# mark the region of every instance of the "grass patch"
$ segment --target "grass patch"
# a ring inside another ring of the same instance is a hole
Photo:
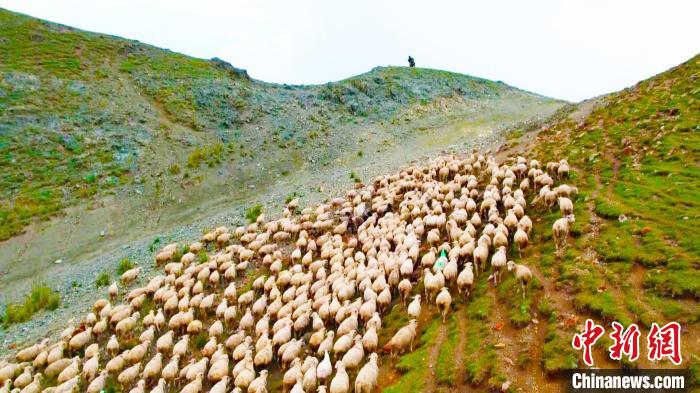
[[[670,266],[668,269],[653,269],[648,272],[643,281],[644,287],[661,295],[670,297],[689,296],[700,300],[700,271],[692,268],[684,263],[678,263]]]
[[[619,216],[623,214],[622,208],[617,204],[609,200],[601,198],[596,198],[594,204],[594,211],[601,217],[612,220],[618,220]]]
[[[465,365],[467,381],[475,385],[479,385],[489,378],[496,360],[496,350],[493,345],[488,339],[489,333],[489,327],[482,324],[474,323],[476,324],[470,324],[466,347],[467,351],[466,365]]]
[[[285,198],[285,204],[288,204],[293,200],[298,197],[301,197],[301,194],[295,191],[294,192],[287,194]]]
[[[350,179],[351,179],[356,183],[361,183],[362,181],[355,171],[354,170],[350,172]]]
[[[438,319],[434,319],[421,336],[420,346],[412,352],[401,357],[396,367],[403,375],[396,384],[386,388],[384,392],[392,393],[415,392],[423,391],[427,372],[425,365],[431,344],[434,343],[436,332],[440,322]]]
[[[245,215],[249,222],[250,223],[254,223],[257,219],[262,213],[263,208],[261,204],[257,204],[247,209]]]
[[[201,250],[198,254],[198,261],[200,264],[203,263],[207,262],[209,258],[207,253],[206,250]]]
[[[442,384],[451,385],[455,384],[455,364],[454,357],[458,339],[457,318],[457,313],[452,313],[449,319],[449,326],[448,337],[442,345],[439,352],[435,372],[437,381]]]
[[[205,346],[209,339],[208,334],[206,331],[202,331],[195,336],[193,342],[194,342],[194,346],[199,350],[201,350]]]
[[[622,306],[618,302],[611,292],[607,291],[597,292],[583,292],[578,294],[575,298],[574,302],[577,308],[589,311],[609,321],[617,321],[626,326],[632,322]]]
[[[135,267],[134,263],[127,258],[123,258],[119,263],[116,270],[117,274],[121,275],[127,271]]]
[[[7,305],[5,313],[2,317],[2,322],[6,325],[23,322],[30,320],[33,314],[41,310],[54,310],[58,308],[61,300],[59,294],[46,285],[37,285],[32,287],[30,292],[22,303],[12,303]]]
[[[479,280],[474,288],[473,295],[467,307],[467,315],[469,319],[484,320],[488,319],[491,315],[493,306],[492,300],[485,295],[487,285],[486,280]]]
[[[465,360],[466,380],[474,385],[478,385],[487,380],[491,376],[492,368],[496,361],[496,350],[489,339],[490,327],[486,320],[490,318],[493,305],[493,299],[486,294],[487,285],[486,280],[481,279],[478,283],[475,288],[471,301],[467,305],[467,330],[465,350]]]
[[[103,271],[96,279],[95,284],[96,288],[99,288],[104,286],[108,286],[110,283],[110,277],[108,273],[104,272]]]
[[[547,333],[545,337],[545,342],[542,351],[542,366],[545,372],[550,375],[558,374],[566,370],[578,367],[578,357],[571,347],[571,334],[560,332],[557,328],[558,321],[552,317],[547,327]]]
[[[181,168],[180,167],[177,163],[172,163],[168,168],[168,173],[172,175],[176,175],[180,173],[181,172]]]

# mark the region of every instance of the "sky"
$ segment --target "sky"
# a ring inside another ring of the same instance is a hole
[[[240,68],[245,68],[253,78],[271,82],[298,84],[325,83],[365,72],[379,65],[406,65],[409,53],[415,58],[417,66],[447,70],[497,80],[547,96],[576,101],[622,89],[680,63],[700,52],[700,1],[594,0],[491,0],[475,1],[287,0],[272,1],[254,0],[196,0],[0,0],[0,7],[87,30],[122,36],[201,58],[219,57]]]

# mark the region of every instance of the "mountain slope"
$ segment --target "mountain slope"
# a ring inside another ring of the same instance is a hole
[[[513,124],[550,115],[564,103],[520,90],[501,83],[438,70],[384,67],[341,81],[311,86],[277,85],[249,79],[246,73],[222,61],[197,59],[134,41],[78,30],[0,9],[0,237],[0,283],[8,290],[0,292],[0,305],[20,298],[30,283],[50,279],[66,295],[74,295],[74,282],[91,284],[95,276],[123,258],[141,259],[153,242],[195,236],[207,225],[241,223],[248,208],[261,203],[263,210],[275,212],[289,195],[300,195],[309,203],[323,200],[338,191],[426,155],[434,155],[445,149],[472,149],[486,145],[499,136],[499,131]]]
[[[371,125],[379,130],[378,143],[391,142],[415,129],[407,120],[424,119],[436,114],[468,117],[482,111],[495,111],[507,121],[520,121],[535,113],[552,111],[560,103],[500,83],[442,71],[395,67],[381,68],[343,81],[314,86],[276,85],[249,79],[246,73],[222,61],[197,59],[129,40],[77,30],[0,9],[0,131],[1,167],[11,169],[1,178],[4,202],[0,208],[0,240],[19,234],[33,217],[46,218],[77,202],[133,182],[139,183],[164,174],[169,181],[189,183],[203,175],[199,165],[240,167],[245,159],[280,158],[279,166],[292,170],[303,161],[327,166],[344,150],[359,150],[356,128]],[[436,124],[428,120],[422,128]],[[512,103],[514,107],[504,108],[503,103]]]
[[[564,391],[569,378],[562,378],[564,370],[582,367],[581,354],[571,349],[571,339],[588,317],[608,328],[611,321],[639,324],[642,356],[634,363],[610,361],[606,352],[611,342],[605,334],[593,348],[595,367],[688,368],[693,386],[697,386],[699,345],[697,276],[698,258],[693,240],[698,232],[683,222],[697,219],[696,171],[698,166],[697,113],[697,57],[682,65],[627,90],[573,106],[554,115],[542,128],[514,130],[508,145],[499,150],[499,158],[513,165],[517,155],[538,159],[556,180],[579,187],[572,195],[576,220],[560,251],[555,249],[551,224],[562,215],[555,204],[550,210],[537,202],[536,191],[526,186],[526,213],[534,222],[528,245],[522,251],[512,247],[505,250],[509,258],[528,267],[533,275],[523,294],[513,273],[503,274],[495,285],[486,266],[477,277],[468,297],[457,295],[455,287],[447,321],[440,318],[437,308],[424,303],[417,327],[420,336],[415,348],[395,361],[386,354],[382,356],[379,382],[381,391],[520,391],[524,385],[540,391]],[[644,339],[653,323],[663,324],[673,320],[682,324],[681,350],[685,362],[680,366],[646,360]],[[422,181],[405,183],[397,198],[383,206],[379,195],[386,195],[379,186],[374,213],[384,218],[401,217],[412,220],[408,204],[401,203],[417,195],[405,191],[405,187],[431,190],[434,181],[422,173],[438,173],[440,160],[432,160],[433,169],[419,170]],[[392,224],[376,231],[381,240],[366,236],[372,269],[403,250],[390,242],[397,241],[403,227]],[[399,327],[407,325],[409,318],[401,301],[395,298],[382,319],[378,348],[383,348]],[[273,275],[264,264],[255,259],[247,271],[234,279],[239,296],[255,287],[256,278]],[[329,269],[359,280],[354,259],[337,259]],[[573,169],[568,177],[558,175],[547,166],[566,157]],[[285,260],[296,243],[296,239],[273,241]],[[278,391],[282,374],[270,365],[269,391]],[[479,186],[493,185],[493,169],[480,172],[476,172]],[[91,297],[82,295],[70,316],[90,309]],[[8,341],[27,340],[16,325],[11,327]],[[143,264],[145,275],[153,274],[153,248]],[[208,260],[221,251],[211,244],[198,260]],[[413,294],[423,294],[422,278],[413,276]],[[431,250],[425,233],[416,260]],[[333,211],[330,229],[345,216],[339,209]],[[205,291],[221,292],[225,286],[206,284]],[[376,259],[372,244],[387,244]],[[343,245],[356,235],[347,233],[337,241]],[[440,230],[437,244],[453,235]],[[629,190],[646,190],[649,194],[628,196]],[[213,318],[202,312],[205,330]],[[188,356],[201,359],[202,353],[194,348]],[[312,236],[328,238],[323,231],[311,231]],[[142,276],[135,285],[145,285],[149,278]],[[628,181],[626,171],[638,172]],[[103,334],[100,345],[105,345],[108,334]],[[487,226],[477,225],[483,236]],[[446,193],[451,187],[434,187]],[[41,335],[46,334],[46,325],[41,324]],[[506,210],[498,204],[500,215]],[[200,343],[206,342],[206,330]],[[359,305],[363,294],[357,293]]]
[[[682,349],[685,367],[690,369],[694,383],[700,382],[699,336],[700,306],[700,254],[698,225],[700,202],[700,56],[695,56],[683,64],[619,92],[596,98],[568,108],[539,129],[515,131],[502,153],[534,154],[537,159],[566,158],[575,171],[570,183],[577,186],[575,238],[561,258],[551,258],[552,247],[538,246],[525,263],[541,271],[544,278],[553,283],[544,285],[545,294],[557,317],[549,322],[541,351],[535,351],[545,372],[554,373],[571,367],[571,360],[576,358],[571,349],[570,340],[578,322],[590,318],[607,323],[614,321],[639,324],[644,338],[653,323],[679,322],[683,326]],[[540,224],[545,232],[550,227],[557,214],[551,214]],[[599,359],[608,358],[601,345]],[[640,360],[643,367],[659,367]],[[548,237],[544,232],[539,238],[544,241]]]

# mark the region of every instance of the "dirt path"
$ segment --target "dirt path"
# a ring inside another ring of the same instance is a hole
[[[427,360],[428,372],[426,375],[425,386],[425,392],[435,392],[437,387],[435,370],[440,350],[446,339],[448,334],[448,325],[445,323],[441,323],[438,327],[433,345],[430,349]],[[440,318],[437,315],[436,318]]]
[[[489,336],[493,337],[494,346],[496,347],[498,361],[493,365],[494,369],[501,371],[507,378],[511,382],[515,380],[517,371],[515,365],[520,347],[520,342],[521,332],[510,324],[508,312],[505,305],[499,300],[496,292],[497,288],[490,285],[487,296],[493,298],[493,306],[490,324],[491,331]]]
[[[456,386],[461,387],[459,391],[468,391],[466,386],[462,386],[465,384],[465,356],[466,338],[468,333],[467,329],[467,319],[466,304],[463,304],[457,312],[457,325],[458,333],[457,335],[458,339],[455,351],[454,361],[455,383]]]

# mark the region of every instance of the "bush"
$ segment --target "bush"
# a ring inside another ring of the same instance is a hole
[[[102,272],[97,278],[95,282],[96,287],[98,288],[109,285],[110,283],[110,279],[109,275],[105,272]]]
[[[181,172],[181,168],[180,167],[177,163],[174,163],[169,166],[168,171],[171,175],[176,175],[180,173]]]
[[[125,272],[133,268],[134,268],[134,263],[129,260],[126,258],[120,261],[118,266],[117,268],[117,272],[120,276],[121,275]]]
[[[285,204],[288,204],[294,199],[301,196],[300,194],[295,191],[289,194],[285,197]]]
[[[188,156],[187,165],[190,168],[198,168],[201,164],[202,162],[205,158],[205,154],[203,149],[198,147],[193,150]]]
[[[150,252],[154,252],[160,243],[161,241],[162,240],[158,237],[157,236],[149,246],[149,250]]]
[[[37,285],[32,287],[31,291],[25,298],[24,303],[13,303],[8,305],[5,312],[1,319],[4,324],[18,323],[28,321],[34,313],[44,309],[50,310],[54,310],[60,306],[60,295],[46,285]]]
[[[260,204],[256,204],[248,209],[246,212],[246,217],[250,223],[251,223],[255,222],[262,212],[262,205]]]
[[[205,250],[201,250],[198,254],[198,259],[199,263],[204,263],[208,261],[208,255],[206,251]]]
[[[45,285],[40,285],[32,288],[30,295],[28,299],[36,312],[41,309],[55,310],[60,304],[60,296],[53,290],[49,287]],[[25,306],[27,305],[27,301],[25,301]]]
[[[201,350],[205,346],[208,341],[208,334],[205,332],[201,332],[195,336],[195,341],[194,339],[195,347],[199,350]]]

